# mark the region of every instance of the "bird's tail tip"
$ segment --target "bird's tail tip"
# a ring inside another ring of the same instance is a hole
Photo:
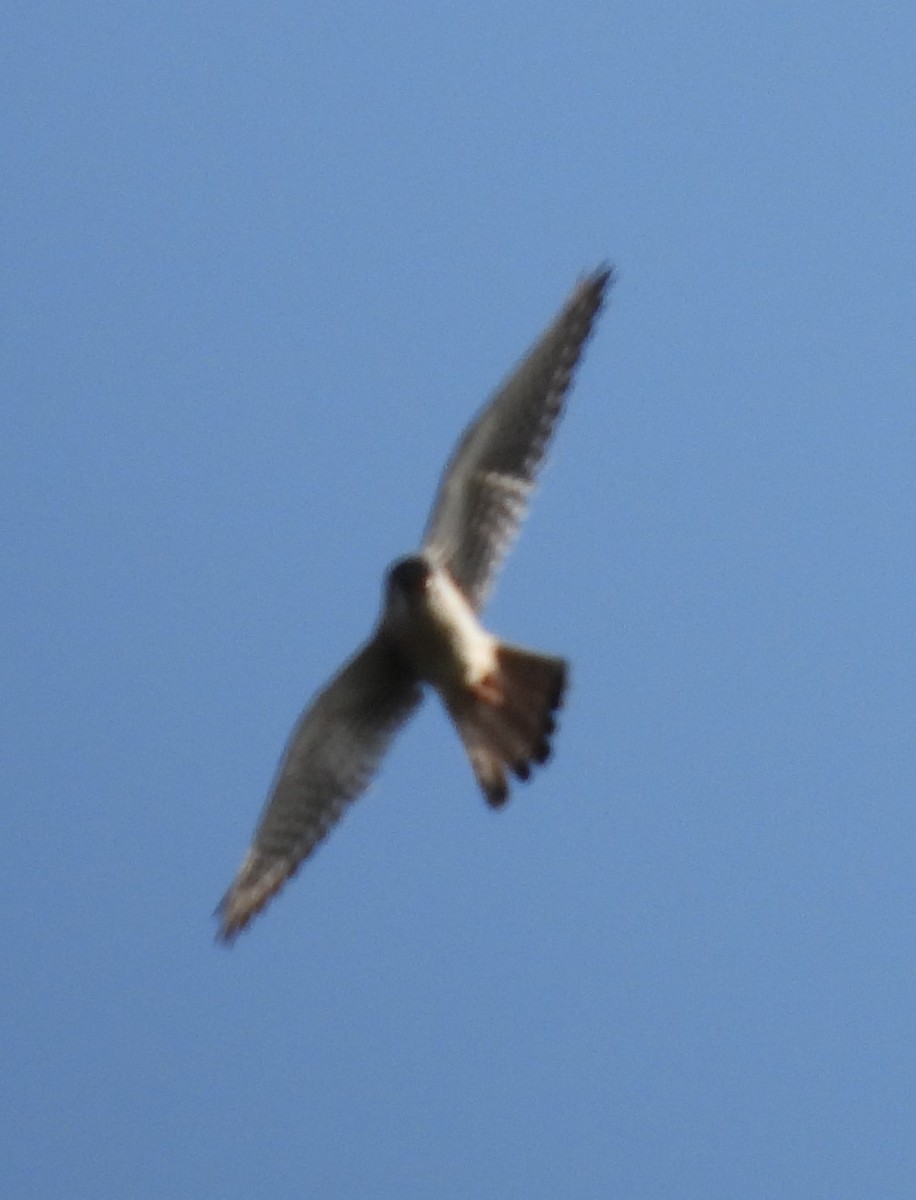
[[[507,803],[509,793],[508,774],[527,781],[533,766],[547,762],[551,752],[551,737],[556,727],[554,715],[562,703],[568,680],[568,664],[562,659],[502,643],[496,649],[494,671],[466,693],[459,704],[451,704],[450,712],[464,743],[479,784],[489,805],[495,808]]]

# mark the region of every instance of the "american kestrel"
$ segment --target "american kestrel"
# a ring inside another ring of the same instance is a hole
[[[392,739],[419,705],[426,684],[437,692],[460,735],[487,803],[497,809],[508,799],[507,772],[527,781],[533,764],[545,763],[567,679],[566,661],[503,642],[484,628],[478,617],[500,563],[517,531],[578,361],[612,279],[612,270],[604,265],[579,283],[558,315],[464,433],[443,474],[419,552],[394,563],[386,574],[381,613],[373,635],[305,709],[289,740],[251,846],[232,885],[218,906],[219,938],[230,942],[270,900],[368,785]]]

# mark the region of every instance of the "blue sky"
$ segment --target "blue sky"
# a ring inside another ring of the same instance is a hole
[[[909,1199],[916,1170],[914,482],[916,104],[913,5],[800,4],[196,5],[10,5],[3,18],[2,482],[7,543],[3,561],[3,949],[0,1192],[9,1197],[526,1197]],[[416,545],[441,465],[466,421],[559,306],[578,275],[608,257],[620,270],[530,517],[487,615],[498,633],[570,657],[574,682],[552,763],[498,815],[485,810],[454,734],[433,702],[401,737],[375,785],[267,914],[229,952],[212,944],[211,910],[239,864],[287,733],[300,707],[371,627],[386,563]]]

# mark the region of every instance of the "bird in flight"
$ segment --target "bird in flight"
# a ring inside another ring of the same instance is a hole
[[[219,940],[232,941],[280,889],[368,785],[395,734],[419,706],[425,684],[435,690],[456,727],[487,803],[497,809],[508,800],[507,773],[527,781],[533,765],[545,763],[567,679],[566,661],[501,641],[483,627],[478,617],[499,566],[518,529],[576,367],[612,279],[612,269],[604,265],[580,281],[557,316],[465,431],[443,473],[419,552],[394,562],[386,574],[380,616],[373,634],[304,711],[290,737],[251,846],[233,883],[217,908]]]

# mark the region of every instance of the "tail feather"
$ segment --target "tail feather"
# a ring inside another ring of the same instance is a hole
[[[507,771],[524,781],[530,777],[532,765],[546,762],[550,754],[550,739],[556,727],[553,713],[561,706],[567,679],[567,664],[561,659],[501,643],[497,649],[495,671],[476,687],[449,704],[450,714],[457,727],[486,800],[493,807],[500,807],[508,798]]]

